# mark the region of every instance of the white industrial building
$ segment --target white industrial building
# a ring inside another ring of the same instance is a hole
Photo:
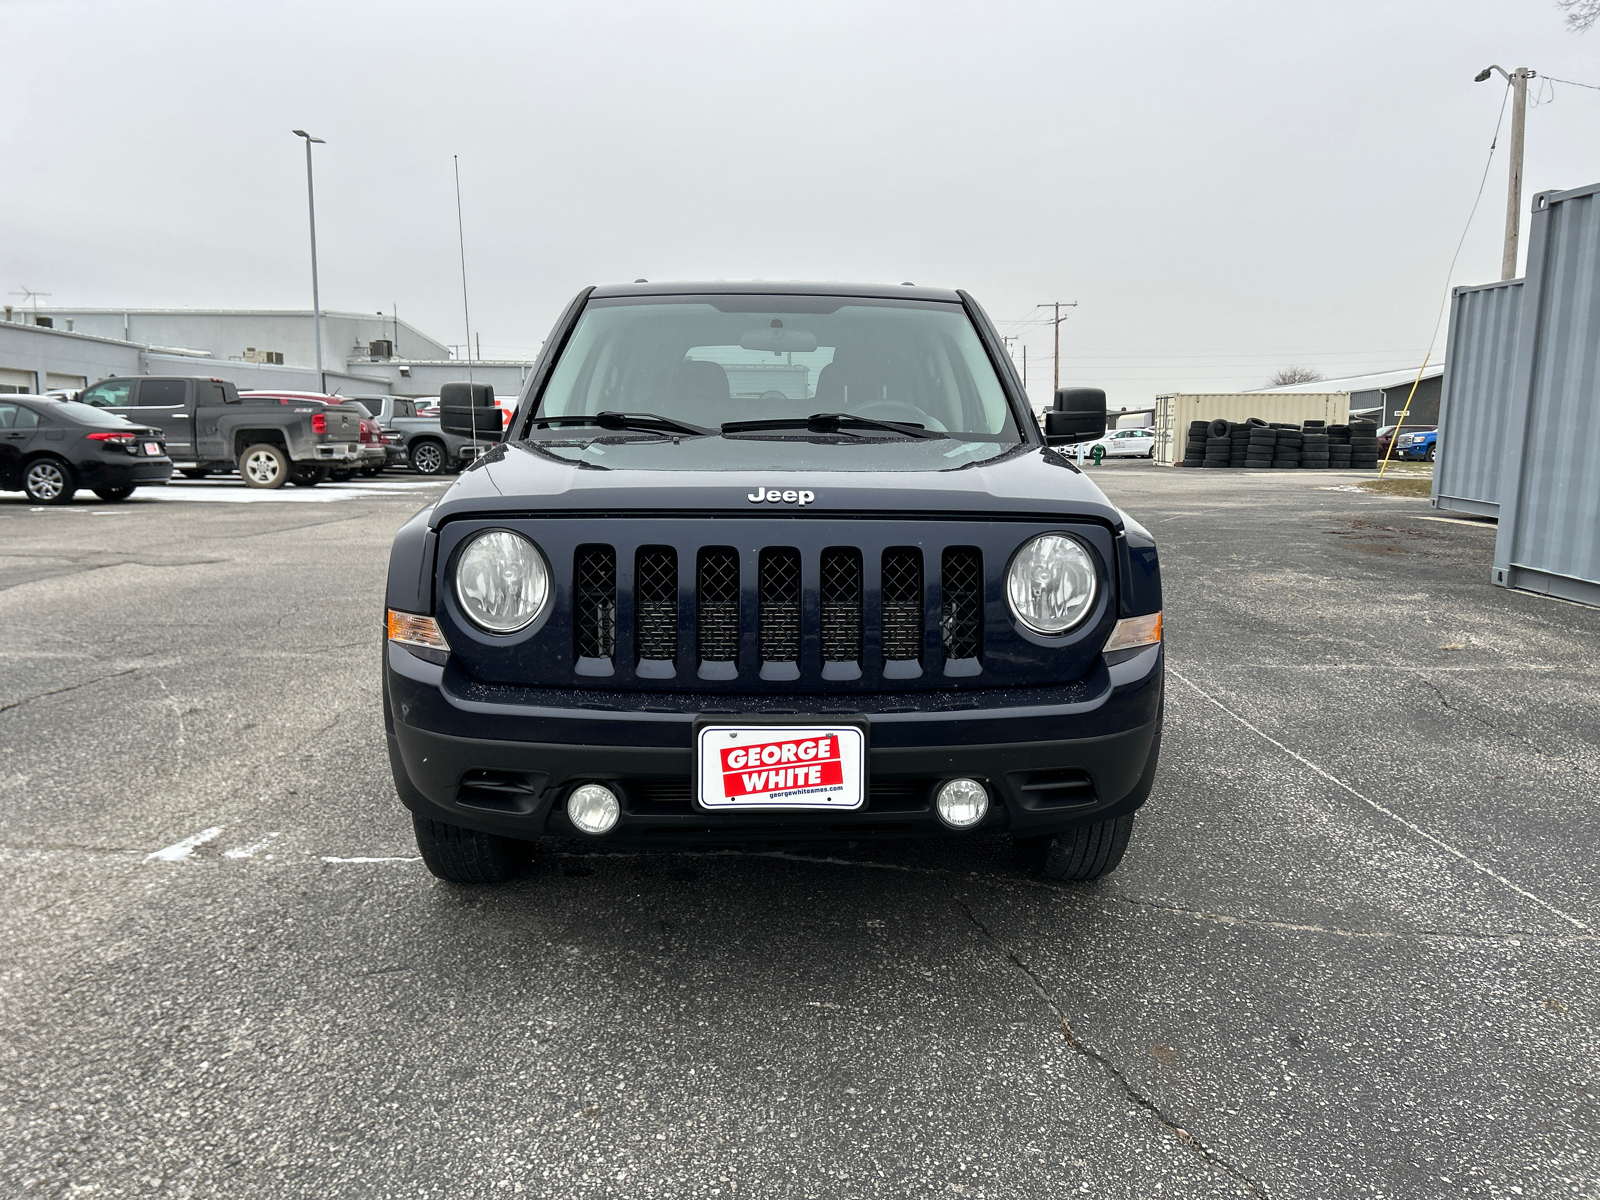
[[[1262,389],[1263,394],[1348,392],[1350,399],[1350,415],[1371,419],[1381,426],[1394,424],[1410,399],[1409,421],[1424,424],[1437,423],[1445,364],[1441,361],[1427,365],[1418,382],[1418,369],[1410,368],[1331,379],[1324,379],[1309,383]]]
[[[522,360],[468,361],[452,358],[450,348],[390,315],[324,311],[322,318],[323,375],[318,378],[314,314],[309,310],[242,310],[40,307],[6,308],[0,327],[0,392],[37,392],[78,389],[113,375],[179,375],[224,378],[242,388],[326,391],[344,394],[436,395],[442,383],[467,378],[492,384],[499,396],[515,396],[533,364]]]

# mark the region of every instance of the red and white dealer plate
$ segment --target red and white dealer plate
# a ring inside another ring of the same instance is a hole
[[[697,735],[698,799],[701,806],[710,809],[746,808],[852,810],[861,808],[865,800],[865,737],[860,727],[845,725],[761,726],[704,725]]]

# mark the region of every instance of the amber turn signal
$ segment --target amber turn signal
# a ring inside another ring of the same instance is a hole
[[[450,648],[437,623],[432,617],[401,612],[393,609],[387,611],[388,640],[406,644],[415,645],[448,652]]]
[[[1159,643],[1162,638],[1162,613],[1157,613],[1122,619],[1118,621],[1103,648],[1103,652],[1130,649]]]

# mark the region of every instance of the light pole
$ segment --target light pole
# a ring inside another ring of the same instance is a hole
[[[1514,278],[1517,271],[1526,105],[1527,81],[1538,74],[1523,66],[1510,72],[1492,63],[1475,77],[1476,82],[1486,81],[1493,72],[1498,72],[1513,87],[1513,118],[1511,136],[1507,210],[1502,266],[1502,280]]]
[[[294,134],[305,140],[310,231],[314,313],[317,366],[320,390],[326,393],[326,383],[323,364],[319,286],[318,281],[315,224],[315,214],[312,157],[312,144],[325,144],[323,139],[314,137],[302,130],[293,130]]]

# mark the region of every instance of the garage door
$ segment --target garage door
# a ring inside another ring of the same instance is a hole
[[[87,385],[86,376],[54,372],[47,372],[46,377],[47,390],[55,391],[72,390],[83,390]]]
[[[0,368],[0,393],[9,394],[30,394],[36,391],[36,373],[29,371],[24,371],[7,368]]]

